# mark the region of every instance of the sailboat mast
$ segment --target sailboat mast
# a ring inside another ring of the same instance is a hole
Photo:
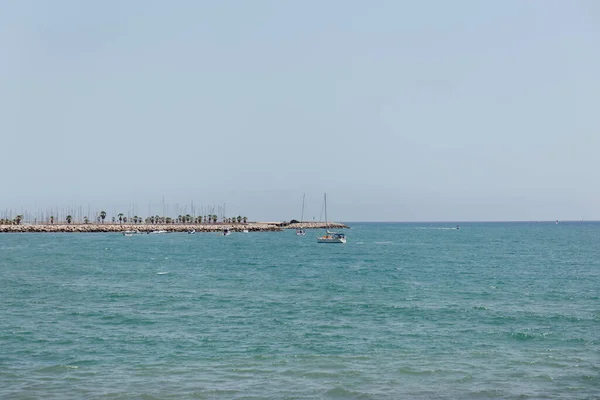
[[[305,194],[304,192],[303,197],[302,210],[301,214],[301,218],[300,222],[302,223],[303,222],[303,218],[305,203]]]
[[[324,200],[325,216],[325,221],[326,229],[328,226],[327,211],[327,207],[326,192],[324,195]]]

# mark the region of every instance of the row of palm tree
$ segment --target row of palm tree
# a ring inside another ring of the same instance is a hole
[[[18,215],[13,219],[0,219],[0,225],[20,225],[23,219],[23,215]],[[65,219],[66,219],[66,222],[70,224],[72,222],[73,218],[71,215],[67,215]],[[49,221],[52,225],[55,221],[55,220],[54,216],[49,217]],[[88,221],[87,216],[86,218],[85,216],[84,221]],[[89,222],[84,222],[87,223]]]
[[[23,217],[22,215],[18,215],[13,219],[7,219],[9,218],[4,219],[0,219],[0,225],[20,225],[21,221],[22,221]]]
[[[178,215],[176,218],[156,216],[151,216],[144,219],[136,215],[130,219],[121,212],[116,217],[112,217],[112,223],[120,222],[120,224],[129,222],[135,224],[140,224],[144,223],[149,224],[209,224],[211,223],[216,224],[219,219],[216,214],[211,214],[194,217],[189,214],[183,215]],[[242,223],[247,223],[248,217],[236,216],[238,217],[222,217],[220,222],[229,224]],[[20,225],[23,219],[23,215],[18,215],[13,219],[0,219],[0,225]],[[107,215],[106,211],[101,211],[97,217],[97,222],[104,223]],[[69,225],[73,222],[73,218],[70,214],[64,218]],[[49,224],[54,224],[56,220],[55,216],[50,216],[48,220]],[[83,219],[83,224],[89,224],[90,220],[86,215]]]
[[[18,215],[13,219],[0,219],[0,225],[20,225],[23,219],[23,215]],[[69,224],[73,223],[73,218],[70,214],[65,217],[65,221]],[[48,221],[51,225],[55,223],[55,218],[54,216],[50,216]],[[86,215],[86,217],[82,218],[85,224],[89,224],[89,219]]]

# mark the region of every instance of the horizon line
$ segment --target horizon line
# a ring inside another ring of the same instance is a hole
[[[445,224],[451,223],[453,224],[456,223],[513,223],[517,222],[522,223],[540,223],[573,222],[581,223],[582,222],[600,222],[600,220],[591,219],[589,220],[579,220],[569,219],[559,220],[553,219],[555,220],[448,220],[444,221],[436,220],[415,220],[393,221],[359,221],[343,220],[340,222],[347,223],[447,223]]]

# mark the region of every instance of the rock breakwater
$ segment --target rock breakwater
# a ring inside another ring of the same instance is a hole
[[[186,232],[192,230],[199,232],[220,232],[226,229],[235,232],[240,232],[247,230],[250,232],[267,232],[282,231],[282,229],[296,229],[301,227],[305,229],[312,229],[325,228],[325,224],[313,222],[309,223],[284,225],[279,223],[258,222],[243,224],[124,224],[42,224],[0,225],[0,232],[7,233],[89,233],[98,232],[111,233],[109,232],[121,233],[127,231],[136,231],[142,233],[147,233],[156,231],[177,232]],[[347,228],[344,224],[329,223],[328,228]]]
[[[295,223],[289,224],[284,226],[284,228],[289,229],[329,229],[346,229],[350,227],[346,225],[341,223],[330,222],[326,224],[323,222],[304,222],[300,223]]]

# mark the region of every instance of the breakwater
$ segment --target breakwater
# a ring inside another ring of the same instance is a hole
[[[265,222],[253,222],[244,224],[225,224],[221,223],[215,224],[125,224],[40,224],[0,225],[0,232],[9,233],[58,233],[65,232],[70,233],[114,232],[135,231],[143,233],[156,231],[179,232],[186,232],[192,230],[199,232],[219,232],[225,229],[235,232],[241,232],[244,230],[251,232],[266,232],[281,231],[284,229],[296,229],[301,227],[304,229],[325,229],[326,225],[329,229],[336,229],[347,228],[346,225],[338,223],[330,223],[326,224],[321,222],[300,223],[289,224]]]

